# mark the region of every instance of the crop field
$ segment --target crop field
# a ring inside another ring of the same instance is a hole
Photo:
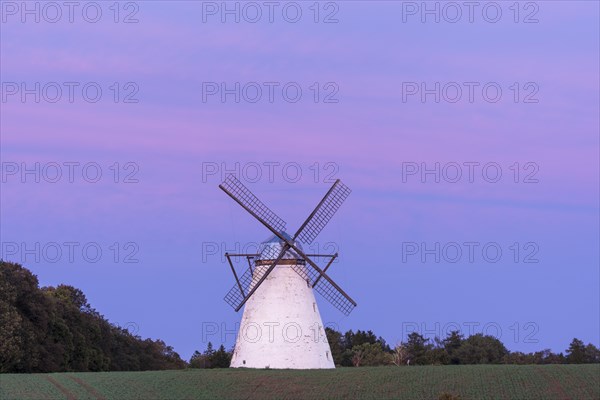
[[[600,364],[587,365],[490,365],[339,368],[335,370],[259,370],[225,369],[203,370],[198,369],[140,372],[68,373],[38,374],[0,374],[0,400],[14,399],[88,399],[93,400],[106,399],[139,400],[168,399],[323,399],[438,399],[445,393],[461,399],[525,399],[529,400],[570,399],[600,399]]]

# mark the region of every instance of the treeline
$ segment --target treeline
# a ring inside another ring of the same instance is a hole
[[[335,366],[350,367],[394,365],[400,366],[423,365],[496,364],[567,364],[600,363],[600,350],[591,343],[586,345],[579,339],[574,338],[565,353],[556,354],[547,349],[532,353],[510,352],[499,339],[488,335],[476,334],[466,338],[457,331],[451,331],[445,339],[435,338],[431,340],[416,332],[409,334],[406,341],[391,348],[382,337],[377,337],[372,331],[350,330],[343,334],[330,328],[325,328]],[[217,351],[213,351],[213,345],[209,342],[206,350],[202,353],[196,350],[189,363],[190,368],[228,368],[231,360],[232,351],[226,351],[222,344]]]
[[[326,327],[326,333],[332,352],[335,364],[341,366],[417,365],[500,364],[563,364],[600,363],[600,350],[591,343],[586,345],[579,339],[574,338],[565,353],[555,354],[548,349],[532,353],[510,352],[499,339],[492,336],[479,334],[472,335],[466,338],[457,331],[450,332],[446,338],[442,339],[436,337],[432,340],[416,332],[409,334],[406,342],[401,342],[392,349],[381,337],[377,337],[370,331],[349,331],[344,334]]]
[[[206,350],[202,353],[195,351],[192,356],[188,364],[189,368],[228,368],[231,362],[233,350],[229,351],[226,350],[223,344],[215,351],[211,342],[208,342]]]
[[[222,345],[215,351],[211,342],[203,353],[196,351],[187,364],[172,348],[160,340],[143,339],[108,321],[89,305],[83,291],[67,285],[40,288],[37,277],[21,265],[0,260],[0,373],[113,371],[152,370],[190,368],[228,368],[233,354]],[[478,334],[465,338],[456,330],[443,339],[437,338],[430,340],[415,332],[409,334],[407,340],[391,348],[382,337],[378,337],[371,331],[349,330],[345,334],[326,327],[326,333],[336,366],[484,364],[548,364],[571,363],[600,363],[600,350],[592,344],[585,345],[580,339],[574,339],[564,353],[556,354],[546,350],[533,353],[511,352],[495,337]]]
[[[39,288],[38,278],[28,270],[18,264],[0,260],[0,373],[91,371],[153,370],[185,368],[186,364],[173,349],[160,340],[143,339],[118,326],[112,324],[89,305],[82,291],[71,286],[63,285]]]

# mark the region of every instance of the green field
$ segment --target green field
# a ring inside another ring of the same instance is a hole
[[[247,399],[320,399],[324,398],[341,399],[437,399],[445,392],[466,399],[600,399],[600,364],[588,365],[490,365],[339,368],[335,370],[314,370],[304,371],[282,370],[243,370],[239,369],[185,370],[139,372],[69,373],[39,374],[0,374],[0,399],[92,399],[138,399],[142,400],[163,399],[216,399],[220,398]]]

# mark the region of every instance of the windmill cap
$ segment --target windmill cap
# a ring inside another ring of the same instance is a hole
[[[284,243],[277,235],[273,235],[268,238],[262,242],[259,248],[259,260],[275,260],[283,248]],[[300,259],[300,257],[293,249],[289,249],[282,258],[285,259]],[[289,241],[293,241],[293,238],[286,232],[281,232],[280,234]],[[299,249],[303,251],[302,246],[297,242],[293,242]]]

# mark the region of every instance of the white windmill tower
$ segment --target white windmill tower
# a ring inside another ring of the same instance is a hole
[[[274,234],[262,244],[257,254],[226,254],[236,282],[224,299],[237,311],[245,306],[230,367],[300,369],[335,368],[333,360],[313,291],[316,291],[347,316],[357,304],[325,273],[337,255],[305,254],[300,243],[311,244],[350,193],[350,189],[338,179],[293,237],[285,232],[285,222],[267,207],[233,175],[229,175],[219,187]],[[231,261],[231,257],[247,257],[248,269],[239,277]],[[310,257],[328,257],[329,261],[325,268],[321,269]]]

